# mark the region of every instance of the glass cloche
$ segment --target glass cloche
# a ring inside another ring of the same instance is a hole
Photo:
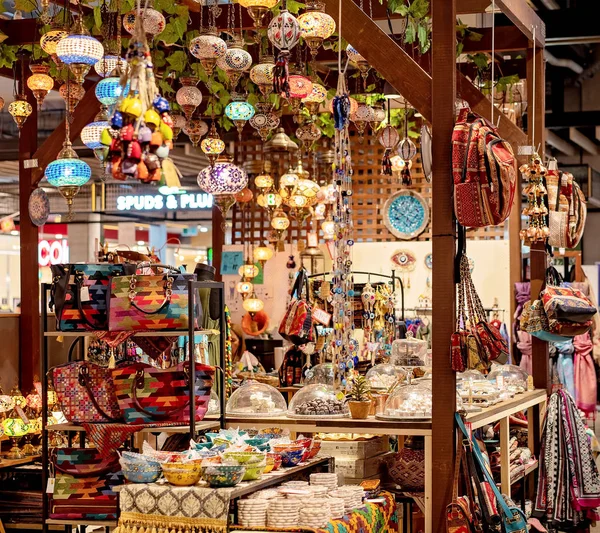
[[[209,402],[208,409],[206,415],[220,415],[220,400],[218,395],[213,388],[211,389]]]
[[[344,397],[339,398],[332,386],[320,384],[313,384],[305,386],[296,393],[290,402],[288,413],[288,417],[295,418],[340,418],[346,416],[348,412],[348,408]]]
[[[428,345],[426,341],[415,339],[412,332],[408,332],[406,338],[395,340],[392,344],[392,354],[390,363],[397,366],[424,366],[427,353]]]
[[[281,416],[285,414],[287,409],[286,401],[282,395],[277,389],[270,385],[251,380],[247,380],[235,391],[233,392],[226,405],[226,413],[229,415],[239,415],[243,416],[250,415],[258,417],[268,417]]]
[[[488,381],[495,383],[497,389],[501,391],[507,390],[507,391],[515,393],[521,393],[527,391],[527,386],[528,374],[518,366],[507,364],[499,364],[493,363],[490,372],[487,377]]]
[[[391,364],[378,364],[369,369],[366,374],[366,378],[372,390],[379,391],[387,391],[400,380],[405,380],[407,373],[402,368]]]
[[[432,384],[431,380],[423,380],[418,382],[398,387],[390,396],[387,400],[383,413],[376,415],[377,418],[390,419],[429,419],[432,415]]]
[[[335,375],[333,363],[320,363],[306,370],[304,383],[305,385],[318,384],[333,386],[334,385]]]

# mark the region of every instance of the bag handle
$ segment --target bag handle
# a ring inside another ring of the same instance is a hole
[[[115,418],[108,415],[106,413],[100,406],[97,401],[93,393],[90,383],[89,369],[88,365],[85,363],[79,367],[78,376],[78,382],[80,386],[84,387],[88,395],[88,396],[94,407],[100,414],[102,417],[111,422],[118,422],[121,420],[119,418]]]
[[[136,264],[136,271],[145,268],[161,268],[165,270],[170,271],[177,274],[181,274],[181,271],[177,268],[171,265],[164,264],[158,263],[153,263],[150,261],[143,261]]]
[[[166,278],[164,286],[164,298],[162,303],[157,309],[150,311],[142,308],[135,303],[136,292],[135,291],[137,282],[136,273],[130,277],[130,286],[128,294],[128,298],[130,303],[134,308],[143,313],[149,315],[159,314],[171,301],[172,293],[172,287],[174,279],[172,275],[166,274]],[[151,266],[161,267],[167,270],[171,270],[180,275],[180,271],[171,266],[159,264],[147,264]],[[136,272],[141,266],[147,263],[139,263],[136,268]]]
[[[164,414],[157,414],[147,410],[140,404],[137,395],[137,389],[143,389],[145,378],[144,368],[139,368],[136,372],[136,374],[131,386],[131,393],[136,409],[153,419],[159,421],[168,419],[177,414],[182,412],[189,407],[189,398],[185,403],[185,404]],[[186,377],[185,381],[187,386],[189,387],[189,372],[185,366],[184,371]]]
[[[308,279],[306,270],[302,266],[298,271],[297,277],[293,286],[291,295],[297,299],[302,299],[302,293],[303,285],[306,292],[307,301],[309,296],[309,290]]]

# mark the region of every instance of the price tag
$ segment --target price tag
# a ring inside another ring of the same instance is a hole
[[[503,390],[506,388],[504,380],[504,376],[498,375],[496,378],[497,388],[501,390]]]
[[[90,301],[91,297],[90,299],[89,288],[86,286],[82,286],[80,292],[80,298],[81,302],[86,302]]]
[[[16,406],[15,409],[17,413],[24,423],[24,424],[28,425],[29,424],[29,420],[22,408],[20,406]]]
[[[47,484],[46,491],[47,494],[53,494],[54,490],[55,482],[55,478],[52,477],[47,480]]]
[[[331,320],[331,314],[330,314],[325,311],[321,309],[317,309],[313,308],[312,313],[313,319],[317,322],[325,326],[328,326]]]

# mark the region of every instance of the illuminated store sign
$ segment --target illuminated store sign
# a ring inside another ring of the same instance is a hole
[[[187,210],[208,209],[212,208],[213,202],[213,198],[211,194],[203,193],[187,193],[178,195],[125,195],[117,197],[117,203],[116,207],[118,211],[154,211],[167,209],[168,210]]]
[[[38,245],[38,258],[39,266],[43,267],[61,264],[69,262],[69,250],[67,240],[64,239],[60,240],[41,240]]]

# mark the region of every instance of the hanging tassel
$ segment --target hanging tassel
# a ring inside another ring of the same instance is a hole
[[[383,156],[381,164],[381,174],[383,175],[387,175],[391,176],[393,175],[391,159],[390,160],[390,155],[391,151],[388,149],[386,149]]]
[[[157,533],[156,525],[154,522],[151,530],[151,533]]]
[[[279,54],[273,71],[273,89],[275,94],[279,95],[284,94],[286,98],[290,98],[289,73],[289,51],[286,49],[282,49]]]
[[[344,95],[335,96],[333,100],[333,104],[334,126],[336,130],[340,131],[344,129],[347,125],[349,121],[350,107],[350,102],[349,98],[347,94],[342,94]]]
[[[406,186],[411,186],[412,184],[412,178],[410,170],[408,166],[408,164],[407,163],[401,171],[402,183],[402,184]]]

